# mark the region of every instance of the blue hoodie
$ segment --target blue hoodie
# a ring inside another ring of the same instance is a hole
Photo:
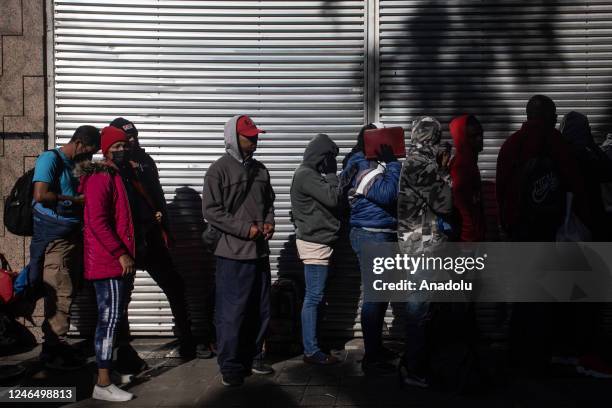
[[[399,177],[402,165],[398,162],[384,163],[367,160],[363,152],[357,152],[351,156],[341,174],[341,179],[350,177],[349,201],[351,205],[350,226],[361,228],[388,229],[396,230],[397,226],[397,201],[399,186]]]

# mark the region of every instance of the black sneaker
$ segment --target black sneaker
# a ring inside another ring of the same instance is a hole
[[[304,355],[303,360],[306,363],[316,365],[330,365],[337,364],[339,361],[335,356],[321,352],[322,351],[318,351],[310,356]]]
[[[221,381],[224,386],[229,387],[235,387],[243,385],[244,381],[244,378],[240,376],[236,375],[222,375],[222,377]]]
[[[148,367],[147,363],[141,358],[136,351],[130,344],[126,346],[120,346],[117,350],[117,359],[115,367],[117,371],[123,374],[138,374],[147,369]]]
[[[265,364],[264,363],[262,359],[257,359],[253,361],[252,368],[252,373],[259,375],[269,375],[274,373],[274,369],[269,365]]]
[[[66,371],[78,370],[86,366],[86,360],[77,349],[67,344],[62,343],[55,346],[49,346],[43,345],[42,351],[39,357],[47,368]]]
[[[394,376],[397,374],[397,369],[394,365],[384,361],[378,361],[368,362],[365,358],[362,362],[362,370],[366,375],[379,377]]]
[[[416,387],[421,388],[427,388],[429,385],[425,377],[424,376],[420,376],[414,373],[408,371],[406,367],[400,365],[399,372],[400,387],[403,387],[404,385]]]
[[[214,353],[209,345],[205,344],[197,344],[196,347],[196,357],[199,359],[210,359],[214,357]]]

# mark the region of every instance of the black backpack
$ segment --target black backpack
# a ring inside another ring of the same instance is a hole
[[[9,195],[5,200],[4,213],[4,224],[8,231],[19,236],[32,236],[33,232],[32,204],[33,198],[33,185],[34,169],[30,169],[16,181]],[[63,160],[57,150],[50,150],[54,153],[60,164],[58,173],[59,175],[57,184],[59,184],[59,179],[63,170]]]
[[[518,170],[519,184],[519,211],[523,226],[536,234],[546,234],[546,230],[553,234],[558,226],[562,224],[565,208],[565,190],[560,177],[558,166],[544,147],[537,155],[520,165]]]

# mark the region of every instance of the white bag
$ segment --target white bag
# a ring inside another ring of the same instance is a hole
[[[566,213],[564,223],[559,228],[557,232],[556,239],[557,242],[588,242],[592,240],[592,235],[590,231],[573,212],[572,209],[573,193],[568,192],[566,196]]]

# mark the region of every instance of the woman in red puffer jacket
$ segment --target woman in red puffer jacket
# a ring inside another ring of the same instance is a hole
[[[93,398],[110,401],[126,401],[132,399],[133,395],[115,386],[110,379],[114,336],[121,318],[124,314],[125,303],[128,287],[127,281],[135,271],[135,248],[134,227],[128,194],[121,175],[122,170],[129,166],[127,135],[120,129],[108,127],[101,131],[101,145],[105,160],[101,162],[89,162],[79,167],[80,191],[85,196],[84,219],[84,270],[85,278],[92,281],[95,289],[98,308],[98,319],[95,336],[95,347],[98,370],[98,380],[93,392]]]

